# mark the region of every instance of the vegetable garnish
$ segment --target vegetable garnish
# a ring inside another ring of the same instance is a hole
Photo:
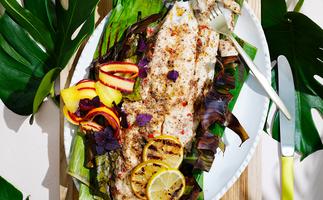
[[[148,75],[147,70],[148,72],[148,68],[146,67],[143,67],[139,68],[139,75],[138,76],[143,79],[144,77],[145,79]]]
[[[209,171],[212,165],[213,161],[215,157],[216,150],[219,146],[220,143],[223,150],[224,149],[223,144],[220,140],[220,136],[216,133],[209,130],[212,125],[216,124],[220,126],[224,126],[229,128],[239,135],[241,140],[241,144],[249,138],[246,132],[237,119],[229,110],[228,105],[233,97],[229,90],[235,88],[234,69],[235,64],[238,60],[238,56],[232,56],[230,57],[220,58],[219,62],[216,66],[217,72],[216,76],[214,77],[213,86],[207,94],[205,98],[204,105],[204,109],[203,113],[201,117],[201,135],[198,139],[196,147],[199,155],[196,161],[194,166],[196,169],[200,169],[204,171]]]
[[[137,51],[141,52],[145,52],[146,51],[148,47],[145,41],[143,40],[145,39],[140,39],[139,42]]]
[[[100,82],[99,81],[95,83],[95,88],[97,93],[100,98],[100,101],[106,106],[111,108],[112,106],[113,108],[113,102],[117,104],[119,104],[120,103],[122,99],[122,95],[120,91],[113,89],[104,85]]]
[[[186,176],[188,175],[184,174],[185,178],[185,190],[183,196],[182,195],[181,199],[190,200],[196,200],[200,198],[198,198],[200,194],[200,193],[202,190],[197,183],[194,177],[192,177],[192,171],[190,171],[190,175]],[[183,171],[181,170],[180,170],[181,172]]]
[[[77,110],[79,106],[79,103],[81,99],[90,99],[90,100],[97,96],[97,94],[94,87],[94,81],[84,80],[82,80],[74,86],[67,88],[61,91],[61,95],[62,99],[65,104],[66,107],[70,112],[75,113]]]
[[[176,81],[179,76],[179,75],[178,71],[174,70],[172,70],[167,73],[167,77],[168,79],[174,81],[172,82],[176,82]]]
[[[95,81],[89,80],[84,80],[76,84],[76,87],[78,91],[78,93],[77,95],[80,100],[83,99],[91,99],[97,96],[96,92],[94,87]]]
[[[95,122],[91,121],[87,121],[89,122],[80,122],[80,128],[83,133],[92,132],[97,132],[102,131],[104,130],[103,126],[100,125]]]
[[[81,99],[79,103],[79,109],[77,110],[84,111],[89,111],[100,106],[100,98],[97,96],[92,99],[93,100],[87,99]]]
[[[141,59],[140,60],[138,63],[138,67],[141,68],[139,67],[144,67],[148,65],[149,62],[147,58],[145,57]]]
[[[149,62],[147,58],[146,57],[142,57],[144,58],[140,59],[138,63],[139,71],[138,77],[144,79],[142,78],[146,78],[148,74],[148,68],[147,66]]]
[[[104,117],[109,123],[116,132],[114,133],[117,135],[118,135],[120,127],[120,121],[116,114],[115,115],[114,111],[106,107],[102,106],[103,107],[99,107],[92,110],[84,117],[84,119],[90,121],[94,119],[95,117],[99,115]]]
[[[80,81],[76,84],[78,90],[86,89],[90,89],[95,90],[94,85],[95,81],[87,79],[84,79]]]
[[[102,84],[106,86],[120,91],[123,92],[131,93],[133,90],[134,85],[135,81],[134,78],[138,77],[139,70],[137,66],[137,65],[131,63],[123,62],[111,62],[113,63],[104,64],[100,66],[99,71],[99,80]]]
[[[101,83],[104,85],[113,89],[119,90],[119,91],[127,93],[131,93],[133,90],[134,85],[135,81],[117,76],[107,74],[103,73],[99,73],[99,78]]]
[[[63,108],[63,113],[66,119],[71,123],[75,125],[79,125],[79,124],[82,120],[82,118],[77,116],[69,111],[65,105]]]
[[[240,70],[235,68],[235,63],[240,62],[238,56],[232,56],[230,57],[220,58],[217,66],[218,70],[218,74],[214,78],[212,90],[207,94],[205,101],[205,112],[201,122],[203,130],[208,130],[210,125],[216,123],[229,128],[239,135],[241,140],[241,144],[249,138],[246,132],[237,119],[229,110],[228,106],[233,97],[230,92],[235,86],[234,70]]]
[[[128,129],[129,125],[127,121],[127,113],[121,108],[122,104],[119,105],[119,106],[115,104],[117,103],[113,102],[114,108],[118,114],[118,115],[121,119],[120,123],[121,127],[126,129],[127,127]]]
[[[111,63],[101,65],[99,70],[105,73],[112,74],[116,73],[129,74],[131,78],[136,78],[138,74],[138,66],[132,63],[124,62],[109,62]]]
[[[199,138],[197,145],[197,147],[199,154],[198,158],[194,166],[194,168],[199,169],[201,169],[208,172],[210,170],[214,160],[219,141],[219,136],[214,135],[208,132],[203,135],[203,136]]]
[[[148,114],[138,114],[136,117],[136,122],[138,126],[142,127],[149,123],[151,121],[152,117],[152,115]]]
[[[120,148],[120,145],[116,138],[114,136],[114,132],[112,128],[113,127],[108,126],[102,131],[94,133],[94,136],[96,144],[96,151],[98,155],[101,155],[106,152],[118,149]]]

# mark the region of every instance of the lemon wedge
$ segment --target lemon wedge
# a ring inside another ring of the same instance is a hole
[[[175,169],[161,169],[151,177],[148,183],[147,188],[147,196],[149,200],[168,200],[181,199],[179,198],[183,195],[185,188],[185,179],[183,175],[179,170]]]

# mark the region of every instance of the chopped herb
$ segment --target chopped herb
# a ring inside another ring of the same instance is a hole
[[[137,51],[140,52],[145,52],[146,51],[148,46],[147,45],[145,41],[143,40],[145,39],[140,39],[139,42]]]
[[[143,78],[142,79],[147,77],[148,73],[147,75],[147,70],[149,70],[145,67],[141,67],[140,69],[139,67],[139,75],[138,73],[139,78]]]
[[[140,59],[140,61],[138,63],[138,67],[145,67],[148,63],[149,62],[147,58],[143,57],[145,58]]]
[[[176,81],[179,76],[179,75],[178,71],[174,70],[172,70],[168,72],[167,77],[168,79],[174,81],[172,82],[176,82]]]
[[[152,118],[152,115],[148,114],[138,114],[136,118],[136,121],[137,125],[141,127],[144,126],[150,122]]]

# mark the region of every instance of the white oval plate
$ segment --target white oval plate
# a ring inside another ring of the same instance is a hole
[[[227,145],[224,156],[220,151],[216,156],[212,168],[209,173],[205,173],[204,180],[204,194],[206,200],[215,199],[219,199],[233,184],[241,174],[249,162],[253,154],[258,143],[259,137],[264,124],[269,102],[267,97],[261,87],[251,74],[244,85],[234,108],[233,112],[247,132],[251,138],[239,148],[240,140],[237,135],[227,128],[225,132],[224,140]],[[235,33],[240,37],[257,47],[258,51],[255,60],[256,64],[268,80],[272,80],[270,71],[271,67],[268,47],[266,41],[265,36],[259,21],[257,19],[248,5],[244,3],[238,22],[235,28]],[[88,73],[88,67],[91,62],[106,21],[108,20],[108,15],[96,29],[86,45],[80,57],[71,81],[71,85],[75,84],[80,80],[86,77]],[[65,152],[68,158],[73,135],[76,131],[76,127],[69,124],[65,119],[64,126],[64,136]]]

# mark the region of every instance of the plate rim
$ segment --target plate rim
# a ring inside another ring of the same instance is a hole
[[[221,191],[214,196],[213,195],[212,200],[216,200],[221,198],[231,187],[237,180],[241,175],[248,165],[255,152],[256,149],[259,143],[260,137],[263,132],[262,128],[258,128],[259,130],[257,134],[245,159],[236,172],[227,183],[221,190]],[[261,46],[264,47],[263,52],[264,50],[265,61],[265,65],[269,65],[270,67],[270,55],[268,45],[265,36],[265,34],[260,23],[258,19],[249,5],[245,0],[243,6],[244,7],[250,15],[253,22],[256,27],[256,30],[261,40]],[[266,95],[265,102],[265,103],[263,115],[260,121],[260,127],[263,127],[265,123],[266,117],[267,116],[265,111],[267,111],[269,106],[269,99]],[[269,77],[269,83],[271,83],[271,76],[270,72],[265,74],[265,77]]]
[[[211,199],[214,200],[220,199],[230,188],[237,180],[241,175],[244,170],[245,170],[254,154],[259,142],[260,138],[260,134],[263,132],[261,127],[263,127],[266,119],[266,114],[268,109],[269,103],[269,98],[265,95],[263,114],[259,124],[258,132],[257,132],[253,142],[252,143],[248,153],[244,160],[238,169],[221,190],[217,194],[211,195]],[[265,66],[270,65],[270,57],[268,45],[266,41],[265,35],[260,23],[258,19],[246,1],[244,1],[243,6],[251,17],[252,21],[256,28],[257,35],[259,36],[261,45],[263,48],[265,60],[264,59]],[[66,140],[66,135],[72,132],[75,133],[75,127],[70,125],[64,117],[64,148],[67,162],[68,164],[70,153],[70,148],[65,148],[71,146],[73,138],[69,141]],[[102,31],[98,33],[94,31],[87,42],[81,54],[74,71],[73,76],[78,66],[84,59],[83,55],[86,51],[88,44],[93,42],[97,36],[100,38]],[[97,30],[100,26],[102,28],[108,19],[111,13],[111,11],[105,16],[96,28]],[[269,69],[265,75],[265,77],[268,77],[268,81],[271,82],[271,75]],[[76,186],[78,186],[77,180],[73,179]],[[70,85],[74,84],[72,76]]]

